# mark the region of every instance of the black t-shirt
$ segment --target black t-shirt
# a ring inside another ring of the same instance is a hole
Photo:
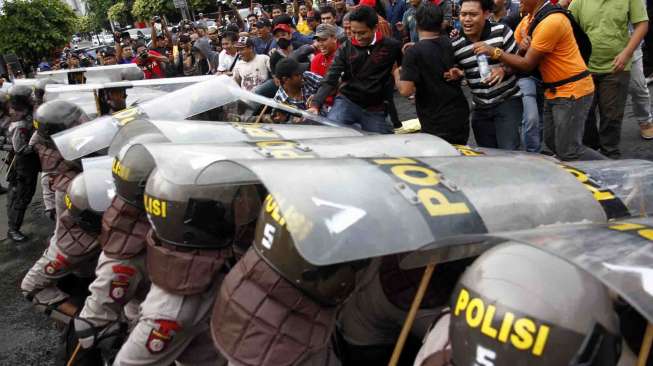
[[[469,132],[469,105],[458,83],[444,81],[444,73],[454,66],[455,61],[449,37],[442,36],[435,39],[421,40],[407,50],[403,59],[401,73],[401,80],[414,82],[416,89],[416,111],[424,132],[436,135],[452,143],[466,144]]]

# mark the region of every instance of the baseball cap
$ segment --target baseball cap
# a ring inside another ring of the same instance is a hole
[[[276,77],[280,79],[283,77],[291,77],[294,75],[301,74],[301,69],[300,65],[297,61],[293,59],[288,57],[281,60],[276,64],[274,72]]]
[[[284,31],[288,33],[292,33],[292,30],[290,26],[286,24],[282,23],[276,25],[273,30],[273,34],[277,32],[278,31]]]
[[[272,26],[271,23],[268,19],[264,18],[260,19],[256,22],[256,27],[259,28],[266,27],[270,27]]]
[[[235,47],[238,48],[253,47],[254,45],[253,39],[251,37],[243,36],[239,37],[239,38],[235,44]]]
[[[103,57],[111,56],[115,56],[115,49],[112,47],[107,47],[102,53]]]
[[[314,38],[318,38],[323,39],[332,37],[336,37],[337,32],[336,27],[330,24],[324,24],[324,23],[318,25],[315,33]]]

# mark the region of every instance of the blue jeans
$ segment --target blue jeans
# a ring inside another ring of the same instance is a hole
[[[521,98],[513,97],[489,108],[475,108],[472,112],[472,127],[477,144],[481,147],[496,148],[510,150],[516,150],[520,145],[519,127],[522,119],[523,109]]]
[[[374,132],[384,134],[390,134],[394,133],[392,124],[386,120],[385,112],[381,111],[368,111],[354,103],[342,95],[335,96],[334,104],[328,113],[327,118],[333,121],[346,125],[352,125],[356,124],[360,125],[362,130],[369,132]]]
[[[541,148],[541,136],[543,128],[543,122],[541,117],[541,113],[538,102],[538,90],[537,81],[530,77],[526,77],[518,79],[518,85],[522,92],[523,115],[521,127],[522,144],[527,152],[540,152]]]

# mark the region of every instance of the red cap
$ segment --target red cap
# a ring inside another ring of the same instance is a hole
[[[375,8],[376,4],[376,0],[361,0],[359,3],[360,6],[367,6],[373,8]]]
[[[284,31],[290,34],[292,33],[292,30],[290,26],[286,24],[280,23],[282,24],[279,24],[274,27],[272,32],[273,34],[280,30],[283,31]]]

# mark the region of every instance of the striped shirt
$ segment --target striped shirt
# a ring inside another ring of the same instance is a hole
[[[490,86],[481,82],[481,78],[479,73],[477,60],[473,50],[473,42],[469,40],[464,36],[460,36],[452,41],[456,62],[463,70],[472,94],[475,107],[479,108],[483,108],[492,106],[502,102],[513,96],[521,96],[515,75],[506,76],[501,83]],[[500,48],[505,52],[513,53],[517,53],[518,47],[515,41],[512,30],[507,26],[503,24],[497,24],[487,21],[481,35],[481,40],[490,46]],[[500,60],[492,60],[489,56],[488,61],[491,67],[501,66]]]

